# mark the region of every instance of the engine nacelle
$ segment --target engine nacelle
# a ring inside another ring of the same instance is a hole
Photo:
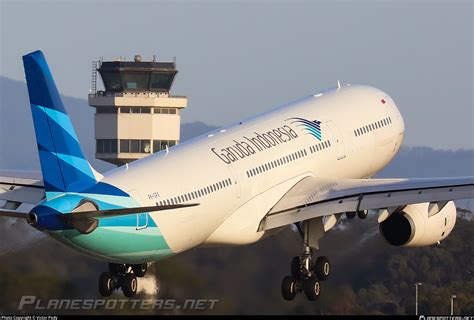
[[[433,215],[429,216],[429,203],[412,204],[407,206],[401,211],[395,212],[379,225],[381,236],[390,244],[396,246],[414,247],[431,245],[445,239],[451,233],[456,221],[456,208],[454,202],[450,200],[441,211]]]

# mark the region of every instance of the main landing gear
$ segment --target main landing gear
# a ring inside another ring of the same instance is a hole
[[[146,263],[142,264],[128,265],[130,264],[121,264],[109,263],[109,271],[101,274],[99,278],[99,292],[104,297],[110,296],[114,290],[121,288],[125,296],[130,298],[136,295],[138,284],[137,277],[144,277],[146,273],[148,265]]]
[[[283,279],[281,289],[283,298],[286,300],[293,300],[297,293],[304,292],[308,300],[315,300],[321,295],[321,285],[320,281],[328,280],[331,270],[329,259],[323,256],[318,257],[314,263],[313,262],[311,248],[307,246],[301,256],[295,256],[291,263],[291,276],[287,276]]]
[[[301,255],[293,257],[291,264],[291,276],[284,277],[281,287],[282,295],[285,300],[293,300],[298,293],[304,292],[308,300],[314,301],[321,295],[321,281],[325,281],[329,278],[331,271],[331,266],[328,258],[321,256],[314,261],[313,260],[312,247],[318,247],[317,241],[324,235],[324,230],[321,230],[321,222],[317,221],[313,223],[305,221],[301,229],[298,225],[298,229],[303,238],[303,251]]]
[[[368,210],[358,210],[360,211],[355,211],[347,212],[345,213],[347,218],[350,219],[351,219],[355,218],[356,214],[360,219],[366,219],[368,215]]]

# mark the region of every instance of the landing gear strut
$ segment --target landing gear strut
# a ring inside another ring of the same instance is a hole
[[[321,256],[317,258],[314,263],[313,260],[312,248],[310,246],[310,240],[309,236],[310,231],[309,224],[305,222],[301,231],[303,238],[303,251],[301,255],[293,257],[291,264],[291,276],[287,276],[283,279],[281,287],[282,295],[285,300],[293,300],[298,293],[304,292],[308,300],[315,300],[321,295],[321,285],[320,281],[324,281],[329,278],[331,271],[331,267],[328,258]]]
[[[109,263],[109,271],[101,274],[99,278],[99,292],[104,297],[110,296],[114,290],[121,289],[126,297],[132,297],[136,295],[138,285],[137,277],[141,277],[145,276],[147,269],[147,264],[130,265],[126,264]]]

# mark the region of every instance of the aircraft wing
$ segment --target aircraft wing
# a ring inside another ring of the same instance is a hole
[[[322,217],[345,212],[352,212],[361,210],[380,209],[380,213],[379,222],[387,218],[389,214],[399,207],[403,207],[409,204],[431,202],[430,210],[433,210],[433,214],[442,209],[446,201],[462,199],[474,198],[474,177],[412,179],[330,179],[307,177],[297,183],[278,201],[262,220],[259,227],[259,231],[267,230],[318,217]]]
[[[13,211],[21,211],[23,212],[28,211],[35,205],[43,199],[45,195],[43,181],[40,172],[24,171],[10,171],[0,170],[0,209],[5,209]]]

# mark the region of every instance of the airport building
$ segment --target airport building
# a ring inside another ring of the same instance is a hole
[[[157,62],[154,57],[152,61],[142,61],[141,56],[136,55],[133,61],[105,61],[93,62],[91,91],[88,100],[90,106],[96,108],[95,121],[96,158],[118,165],[124,164],[168,148],[180,142],[180,113],[187,105],[187,98],[183,96],[172,95],[170,90],[177,73],[176,62]],[[104,90],[97,91],[97,71],[100,75],[104,86]]]

